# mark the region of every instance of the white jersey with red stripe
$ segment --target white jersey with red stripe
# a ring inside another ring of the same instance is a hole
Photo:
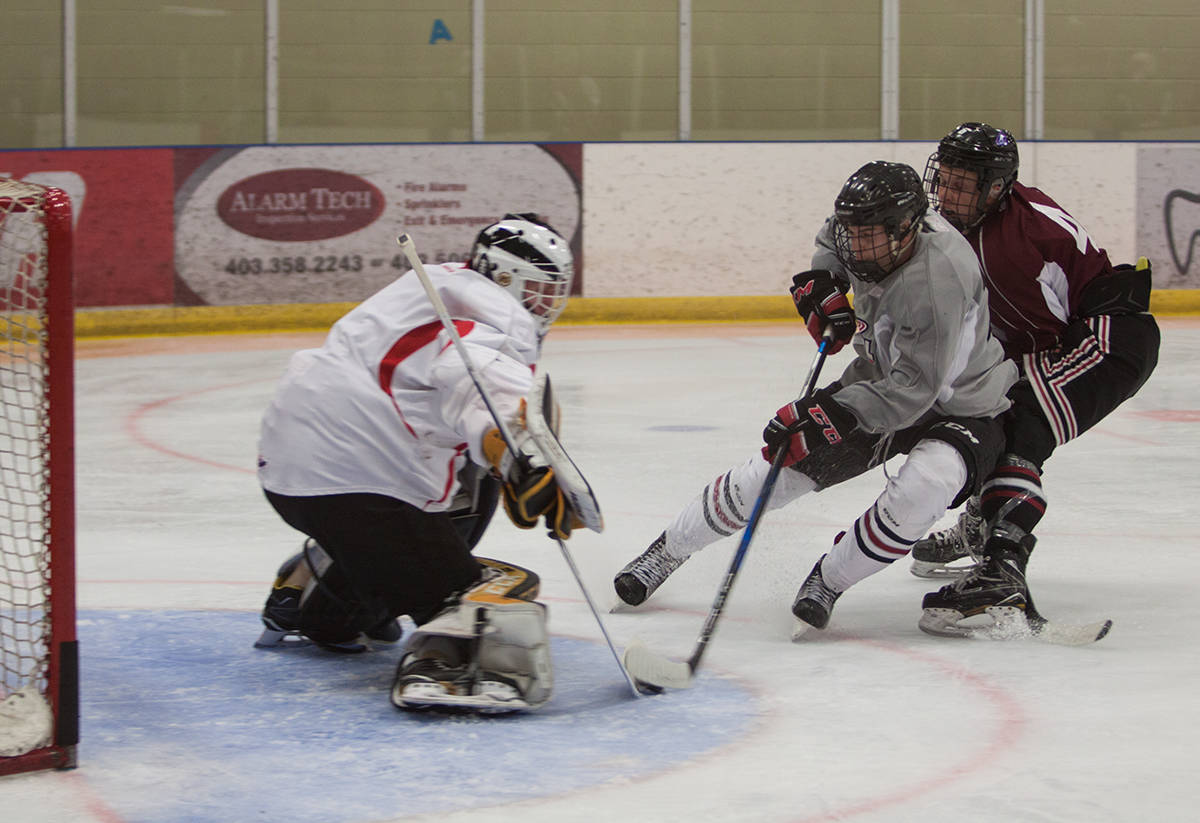
[[[261,422],[257,475],[263,488],[282,495],[307,496],[349,493],[375,493],[397,498],[427,511],[447,510],[457,487],[456,474],[468,458],[486,467],[480,438],[495,425],[458,352],[414,273],[398,278],[336,322],[321,348],[296,352]],[[540,344],[533,318],[506,290],[460,263],[426,266],[430,280],[450,313],[497,413],[511,421],[530,390]]]

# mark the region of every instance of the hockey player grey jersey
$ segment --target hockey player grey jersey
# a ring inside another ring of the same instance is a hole
[[[975,253],[961,234],[932,209],[925,215],[912,257],[879,283],[866,282],[846,270],[835,254],[830,220],[818,234],[812,268],[830,270],[853,290],[857,328],[853,344],[857,356],[839,378],[843,387],[833,397],[853,413],[862,428],[873,433],[892,432],[914,425],[930,411],[942,416],[993,417],[1010,407],[1005,393],[1017,379],[1017,367],[1005,358],[1001,344],[990,335],[987,296]]]

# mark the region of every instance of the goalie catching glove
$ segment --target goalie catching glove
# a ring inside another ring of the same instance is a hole
[[[820,344],[827,326],[831,327],[832,341],[826,353],[836,355],[852,338],[856,329],[857,319],[844,291],[829,270],[811,270],[794,275],[790,292],[800,315],[805,321],[810,334],[816,342]]]
[[[490,429],[484,436],[482,446],[485,457],[502,480],[502,499],[505,510],[514,524],[523,529],[535,528],[539,517],[544,516],[550,536],[568,540],[573,528],[583,525],[570,506],[556,480],[553,468],[548,465],[522,427],[513,434],[518,455],[515,459],[497,428]]]
[[[783,465],[788,466],[798,462],[822,447],[839,443],[857,426],[857,421],[851,413],[832,398],[832,392],[827,389],[820,389],[781,408],[763,431],[764,446],[762,453],[765,459],[772,461],[781,448],[787,450]]]

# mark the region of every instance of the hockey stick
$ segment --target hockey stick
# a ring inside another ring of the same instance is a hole
[[[398,236],[397,242],[421,283],[443,327],[450,337],[473,383],[498,429],[501,437],[514,460],[524,463],[528,462],[516,447],[514,438],[505,422],[497,412],[479,377],[472,360],[444,304],[432,283],[417,252],[411,236],[406,233]],[[633,694],[638,697],[642,696],[642,692],[633,678],[626,669],[602,621],[591,596],[562,538],[554,537],[578,586],[594,616],[610,650]]]
[[[774,458],[746,525],[739,545],[704,623],[692,654],[686,662],[678,662],[654,653],[643,645],[635,643],[627,648],[624,657],[624,667],[638,684],[654,688],[685,688],[690,686],[710,641],[716,630],[716,626],[782,468],[787,454],[787,448],[780,448]],[[805,396],[813,392],[832,339],[832,328],[827,326],[805,381]]]

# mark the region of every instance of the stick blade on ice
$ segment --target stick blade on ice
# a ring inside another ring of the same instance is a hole
[[[636,682],[654,687],[679,689],[688,688],[693,684],[692,671],[688,663],[672,661],[651,651],[641,643],[634,643],[627,648],[623,657],[623,663],[627,671]]]

